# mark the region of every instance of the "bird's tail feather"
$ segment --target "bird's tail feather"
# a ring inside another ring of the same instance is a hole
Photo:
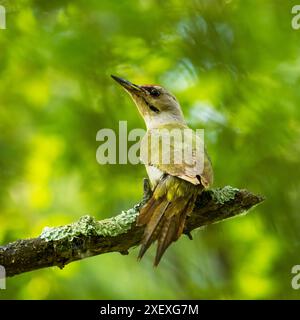
[[[179,238],[183,231],[186,219],[186,218],[193,210],[197,194],[195,191],[183,197],[179,197],[169,201],[166,194],[162,195],[160,198],[156,198],[155,189],[153,195],[141,210],[137,221],[137,225],[146,225],[143,237],[141,243],[141,247],[138,258],[141,259],[151,244],[157,240],[158,243],[154,265],[157,266],[160,261],[162,256],[171,243]]]

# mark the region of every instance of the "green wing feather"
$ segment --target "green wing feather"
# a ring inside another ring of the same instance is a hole
[[[213,180],[213,173],[210,159],[204,146],[204,142],[202,137],[197,136],[197,134],[186,126],[177,124],[173,125],[172,124],[165,126],[146,131],[148,132],[143,139],[141,145],[141,159],[144,164],[156,167],[163,172],[180,178],[196,185],[202,184],[206,188],[212,184]],[[174,137],[179,137],[179,139],[174,139]]]

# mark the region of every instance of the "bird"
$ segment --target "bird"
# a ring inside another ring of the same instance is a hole
[[[186,122],[180,105],[176,97],[160,85],[138,85],[117,76],[111,75],[114,80],[124,88],[126,92],[130,95],[145,123],[147,131],[141,142],[140,153],[141,162],[145,165],[150,182],[152,195],[140,210],[136,224],[144,227],[138,259],[142,258],[152,243],[157,242],[157,246],[154,266],[158,265],[167,248],[180,237],[184,230],[186,220],[191,214],[194,208],[197,197],[213,184],[213,171],[211,161],[203,144],[203,153],[196,152],[195,141],[196,134],[188,135],[184,133],[191,131]],[[177,143],[170,139],[165,139],[168,148],[163,148],[161,144],[152,146],[151,142],[160,134],[163,138],[165,133],[175,129],[185,138],[182,143]],[[182,154],[188,148],[188,144],[192,145],[187,161],[175,161],[174,155]],[[168,161],[164,161],[165,149],[169,149]]]

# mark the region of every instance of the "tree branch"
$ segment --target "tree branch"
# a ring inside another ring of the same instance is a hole
[[[144,228],[135,226],[135,221],[140,208],[149,196],[149,187],[147,182],[144,186],[145,192],[144,198],[139,204],[115,217],[97,222],[93,217],[87,216],[81,217],[78,222],[64,226],[53,228],[45,228],[39,237],[31,239],[19,240],[0,247],[0,265],[5,267],[7,276],[11,276],[38,269],[54,266],[62,268],[67,264],[74,261],[101,254],[111,252],[119,252],[122,254],[128,254],[129,248],[138,245],[141,240]],[[220,221],[240,214],[263,201],[263,197],[253,194],[246,190],[240,190],[228,186],[221,189],[217,189],[205,191],[198,197],[195,208],[191,216],[187,220],[184,233],[191,237],[190,232],[194,229]]]

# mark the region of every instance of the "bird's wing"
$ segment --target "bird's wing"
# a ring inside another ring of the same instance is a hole
[[[149,130],[143,139],[141,145],[141,159],[144,164],[147,165],[156,167],[163,172],[173,176],[176,176],[195,185],[202,184],[205,188],[212,184],[213,174],[210,160],[205,149],[204,144],[203,137],[198,135],[192,130],[186,127],[182,128],[172,128],[172,132],[169,128],[162,128]]]

